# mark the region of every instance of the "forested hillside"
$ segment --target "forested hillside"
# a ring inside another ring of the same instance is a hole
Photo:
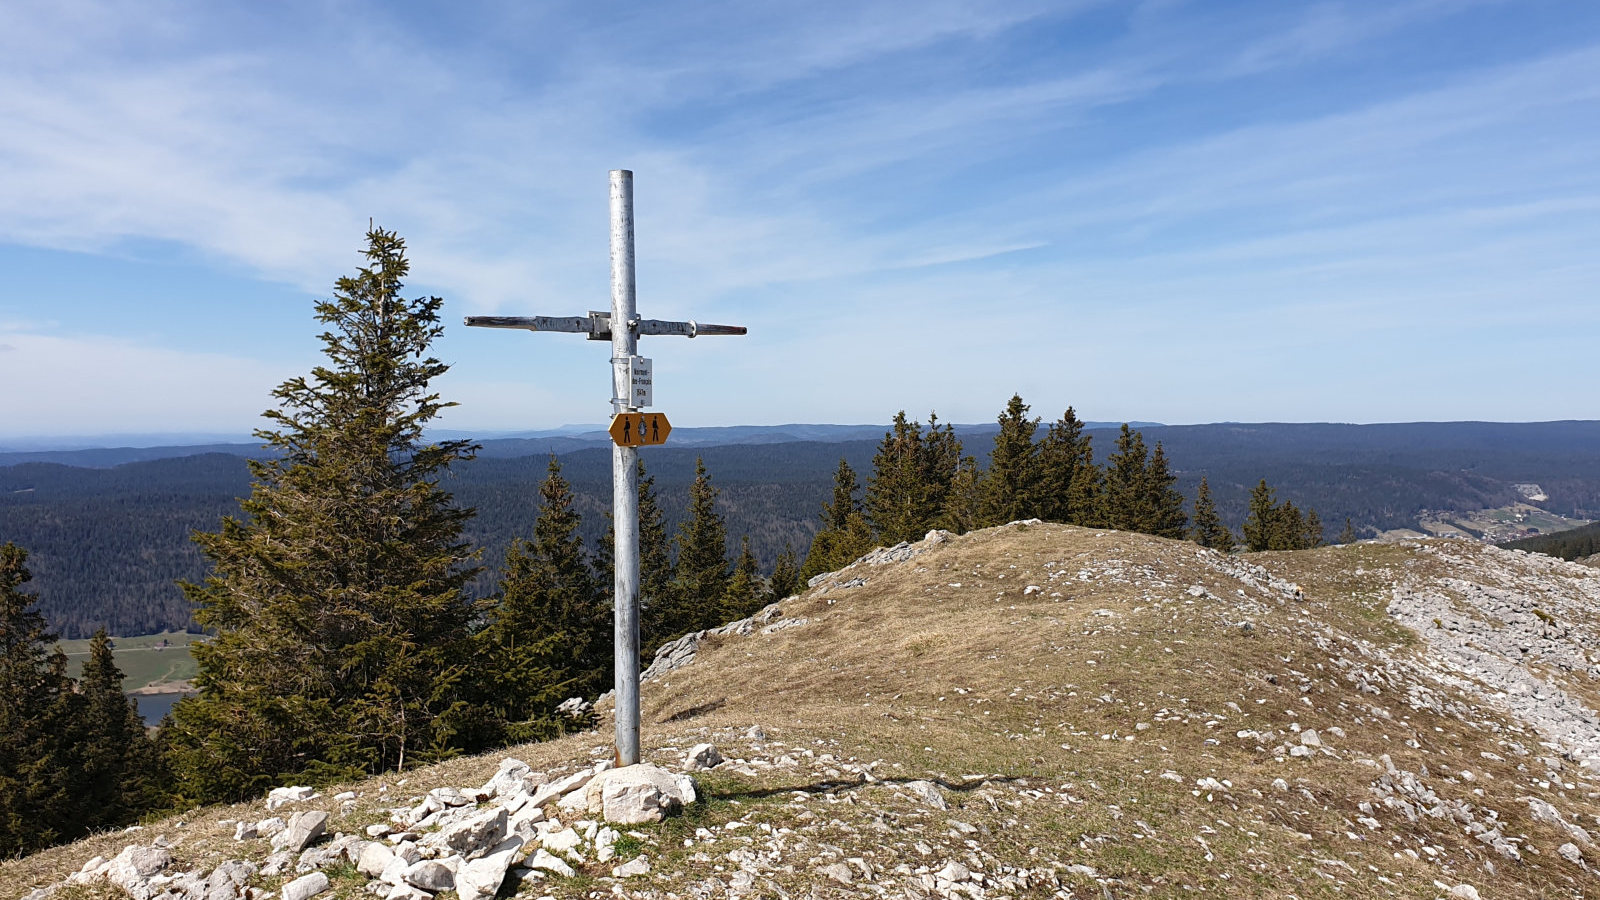
[[[1600,522],[1551,534],[1531,537],[1505,543],[1500,545],[1509,548],[1541,553],[1568,560],[1575,560],[1600,554]]]
[[[1600,422],[1557,422],[1524,424],[1444,423],[1381,425],[1230,424],[1145,427],[1146,439],[1163,442],[1182,493],[1191,499],[1204,475],[1222,520],[1235,529],[1244,519],[1251,489],[1263,478],[1300,507],[1315,509],[1332,534],[1349,517],[1359,534],[1413,525],[1425,510],[1467,510],[1506,505],[1521,497],[1511,485],[1535,481],[1550,495],[1543,508],[1575,517],[1600,518]],[[29,547],[43,610],[66,637],[87,637],[102,623],[117,635],[187,628],[189,610],[172,581],[199,578],[205,570],[188,537],[192,530],[214,531],[250,485],[243,457],[205,454],[94,469],[37,463],[0,467],[0,538]],[[859,472],[869,471],[876,440],[655,447],[643,453],[670,529],[683,517],[696,457],[703,457],[720,496],[733,551],[744,534],[762,567],[770,568],[786,544],[804,557],[841,456]],[[487,590],[513,536],[530,534],[548,456],[484,456],[458,466],[446,484],[460,502],[479,510],[466,535],[485,550],[480,590]],[[585,539],[592,548],[605,529],[610,502],[609,450],[589,447],[560,455],[565,474],[574,486]],[[965,450],[986,466],[995,425],[957,429]],[[1114,446],[1115,431],[1091,428],[1097,458],[1102,464]]]

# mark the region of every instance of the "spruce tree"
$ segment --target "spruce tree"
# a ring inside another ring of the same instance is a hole
[[[1269,487],[1265,479],[1261,479],[1251,495],[1247,515],[1242,528],[1246,551],[1257,552],[1274,549],[1272,546],[1280,517],[1273,489]]]
[[[1191,539],[1202,546],[1226,553],[1234,549],[1235,541],[1231,532],[1222,522],[1215,508],[1206,477],[1202,476],[1193,503],[1194,512],[1190,534]]]
[[[1014,395],[997,419],[1000,427],[995,437],[989,465],[979,488],[979,519],[985,527],[1037,516],[1040,478],[1034,435],[1040,420],[1027,418],[1029,408],[1019,395]]]
[[[1149,458],[1142,434],[1123,423],[1117,441],[1117,449],[1108,458],[1104,479],[1103,519],[1105,527],[1128,531],[1145,531],[1153,519],[1147,494]]]
[[[835,476],[831,501],[824,503],[822,518],[822,528],[840,531],[845,529],[852,514],[863,512],[861,503],[857,496],[860,490],[856,474],[845,458],[841,457]]]
[[[1098,497],[1099,471],[1094,461],[1091,437],[1084,433],[1084,423],[1077,417],[1074,409],[1070,406],[1060,420],[1050,425],[1038,448],[1038,516],[1045,520],[1086,526],[1098,524]]]
[[[748,536],[741,538],[741,549],[736,558],[719,617],[720,622],[734,621],[748,617],[758,611],[769,602],[771,590],[760,574],[758,564],[751,550]]]
[[[727,553],[727,538],[724,520],[716,510],[717,490],[712,484],[702,459],[696,459],[696,480],[691,484],[688,517],[681,524],[676,539],[677,555],[674,591],[674,608],[666,617],[669,623],[662,640],[670,640],[687,633],[720,625],[724,602],[731,578]]]
[[[948,504],[962,460],[963,446],[949,423],[941,426],[936,413],[930,411],[928,427],[922,443],[919,468],[921,485],[925,495],[921,505],[922,517],[917,530],[909,540],[918,540],[925,537],[927,531],[936,528]]]
[[[637,464],[640,572],[640,646],[642,659],[648,663],[663,640],[660,636],[666,626],[665,620],[674,605],[673,592],[674,567],[664,517],[654,488],[655,478],[647,473],[641,458]],[[609,599],[614,591],[614,523],[608,510],[606,530],[601,539],[599,551],[596,555],[595,571],[604,595]]]
[[[927,433],[923,432],[921,422],[911,420],[902,409],[894,418],[891,428],[880,443],[866,489],[864,511],[878,541],[885,544],[919,540],[936,525],[945,504],[960,456],[961,446],[950,425],[940,428],[936,414],[931,413]],[[846,530],[841,522],[835,522],[834,530]]]
[[[102,627],[91,640],[89,660],[85,663],[78,685],[85,713],[81,742],[78,749],[82,767],[79,786],[82,805],[93,812],[92,826],[124,823],[159,804],[161,800],[161,776],[155,745],[148,735],[136,702],[123,693],[123,675],[115,663],[110,639]]]
[[[1143,502],[1148,511],[1147,520],[1139,530],[1156,536],[1183,540],[1187,529],[1187,517],[1184,511],[1184,499],[1175,486],[1178,477],[1170,472],[1162,444],[1158,441],[1147,466],[1142,490]]]
[[[0,545],[0,858],[25,853],[77,835],[91,824],[78,794],[79,764],[76,745],[81,738],[83,711],[65,673],[66,658],[55,644],[56,636],[47,630],[45,620],[35,607],[36,597],[20,590],[32,577],[26,566],[27,552],[11,543]]]
[[[774,569],[769,581],[773,599],[782,600],[797,594],[803,586],[798,561],[791,547],[786,543],[775,563]]]
[[[1316,510],[1313,508],[1308,510],[1304,522],[1301,545],[1298,549],[1309,549],[1325,545],[1324,529]]]
[[[857,483],[855,472],[842,458],[836,473],[831,501],[824,503],[821,515],[821,527],[814,537],[798,577],[803,582],[819,574],[836,570],[856,560],[876,546],[871,529],[856,497]]]
[[[514,540],[508,552],[499,601],[490,613],[488,626],[478,638],[483,653],[491,663],[484,668],[484,704],[500,731],[494,739],[515,742],[550,736],[557,725],[556,705],[570,697],[594,698],[611,680],[611,622],[604,589],[590,567],[579,531],[582,519],[573,507],[573,493],[552,453],[540,491],[541,506],[532,541]]]
[[[461,532],[472,511],[457,508],[439,482],[450,466],[476,449],[464,441],[425,441],[424,429],[448,404],[429,388],[449,367],[427,353],[441,331],[439,297],[405,299],[401,293],[408,266],[401,238],[377,228],[367,234],[366,267],[338,281],[333,297],[315,304],[327,364],[283,383],[273,394],[280,407],[264,414],[273,427],[256,432],[274,453],[250,464],[255,483],[238,516],[224,517],[220,533],[194,535],[212,569],[202,585],[184,584],[198,623],[216,636],[195,646],[200,694],[176,704],[169,741],[171,761],[185,797],[204,801],[242,798],[286,779],[353,777],[449,754],[457,747],[470,624],[477,614],[464,589],[478,571]]]
[[[965,456],[960,459],[938,523],[939,527],[957,534],[964,534],[982,526],[979,515],[982,474],[973,456]]]
[[[1350,517],[1345,517],[1344,526],[1335,540],[1335,544],[1344,545],[1355,543],[1358,539]]]

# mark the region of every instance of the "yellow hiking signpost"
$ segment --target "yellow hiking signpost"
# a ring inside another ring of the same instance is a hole
[[[653,446],[665,443],[672,427],[664,414],[653,412],[627,412],[614,417],[608,431],[615,444],[621,447]]]

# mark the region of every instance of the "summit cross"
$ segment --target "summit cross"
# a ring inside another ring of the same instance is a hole
[[[638,317],[634,265],[633,173],[627,169],[610,171],[610,241],[611,311],[571,317],[533,316],[528,317],[468,316],[464,323],[469,326],[585,334],[589,340],[610,341],[612,352],[612,419],[639,413],[643,407],[654,405],[650,361],[636,354],[639,336],[745,335],[746,327],[648,319]],[[640,762],[639,661],[640,577],[637,447],[616,438],[613,449],[613,520],[615,531],[614,576],[615,734],[616,765],[625,766]]]

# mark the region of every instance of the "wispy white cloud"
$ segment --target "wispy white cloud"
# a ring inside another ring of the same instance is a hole
[[[604,169],[626,164],[639,171],[640,280],[653,314],[746,321],[760,361],[743,364],[737,348],[694,346],[693,359],[750,368],[738,382],[789,417],[881,418],[886,406],[951,406],[942,396],[970,397],[981,419],[1008,382],[1029,381],[1051,404],[1088,389],[1137,417],[1152,385],[1121,385],[1090,370],[1116,367],[1116,337],[1162,346],[1195,333],[1230,348],[1222,327],[1294,315],[1338,320],[1385,301],[1424,311],[1465,304],[1485,315],[1519,284],[1542,284],[1558,307],[1594,275],[1584,256],[1596,196],[1600,49],[1553,49],[1491,68],[1472,65],[1409,77],[1401,93],[1330,100],[1312,78],[1295,88],[1318,102],[1250,104],[1277,79],[1449,20],[1476,3],[1434,2],[1222,12],[1205,5],[1148,4],[1136,13],[1096,5],[927,3],[910,17],[901,3],[640,5],[625,11],[517,4],[420,25],[389,6],[133,7],[77,1],[0,9],[0,243],[120,253],[132,242],[161,241],[319,293],[348,268],[368,217],[409,237],[418,287],[447,295],[461,312],[580,310],[605,304]],[[503,392],[527,345],[450,333],[448,347],[474,349],[456,390],[488,419],[508,414]],[[721,387],[676,349],[661,348],[663,367],[695,398]],[[552,418],[585,418],[577,401],[523,391],[522,400]],[[1031,328],[971,329],[951,322],[1021,311]],[[1061,384],[1050,355],[1064,344],[1090,367]],[[903,355],[965,361],[942,370],[907,374]],[[691,399],[686,414],[708,421],[749,415]],[[820,355],[842,361],[799,379]],[[1163,386],[1173,408],[1199,400]],[[1216,417],[1251,417],[1212,400]],[[570,356],[540,353],[534,367]],[[254,354],[244,338],[227,353]]]

